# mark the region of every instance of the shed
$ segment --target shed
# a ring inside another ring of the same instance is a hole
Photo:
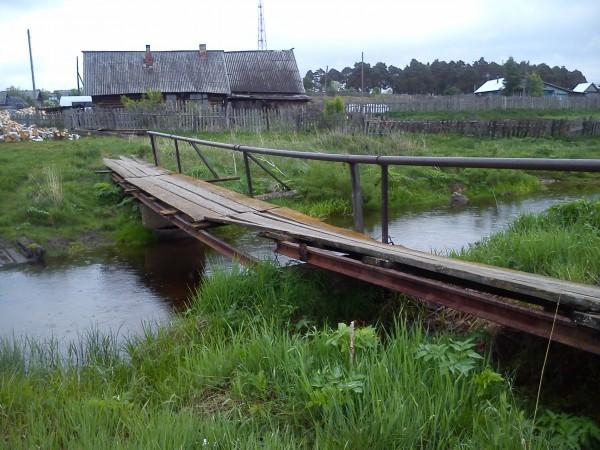
[[[293,50],[286,50],[276,51],[270,50],[268,51],[233,51],[224,53],[226,68],[231,90],[230,98],[238,103],[259,103],[307,101],[302,79],[299,72]]]

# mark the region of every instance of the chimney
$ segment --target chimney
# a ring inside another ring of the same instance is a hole
[[[206,44],[199,44],[199,55],[201,59],[207,59],[208,57],[208,52],[206,46]]]
[[[143,62],[144,63],[144,67],[152,67],[153,65],[153,58],[152,54],[150,50],[150,45],[146,45],[146,49]]]

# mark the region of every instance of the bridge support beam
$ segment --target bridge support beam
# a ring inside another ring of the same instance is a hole
[[[303,261],[310,265],[348,276],[432,303],[471,314],[490,321],[548,339],[552,332],[552,340],[586,351],[600,355],[600,332],[592,328],[576,323],[561,314],[554,322],[554,315],[544,311],[529,308],[504,301],[493,295],[411,274],[366,263],[344,256],[340,256],[328,251],[286,241],[278,241],[276,251],[289,257]]]
[[[143,203],[141,203],[140,208],[143,226],[151,230],[156,230],[166,228],[172,228],[174,225],[168,220],[147,206]]]

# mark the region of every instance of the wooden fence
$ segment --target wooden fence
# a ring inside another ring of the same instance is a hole
[[[581,136],[600,136],[600,121],[580,119],[568,120],[544,119],[500,120],[390,120],[368,119],[365,124],[365,133],[379,135],[397,132],[444,133],[452,133],[470,136],[498,138],[503,137],[558,137]]]
[[[371,114],[381,114],[391,112],[445,112],[518,109],[600,109],[600,93],[582,96],[550,96],[538,97],[516,96],[512,97],[498,96],[481,97],[473,95],[438,96],[420,95],[383,95],[375,97],[344,97],[347,113],[360,112]],[[315,103],[321,103],[323,98],[314,98]]]
[[[312,126],[318,126],[319,114],[306,108],[304,105],[269,109],[265,108],[234,108],[229,105],[200,105],[194,102],[183,102],[179,103],[163,105],[153,108],[106,108],[96,107],[82,110],[72,109],[49,113],[41,113],[29,114],[18,117],[19,121],[27,124],[34,123],[44,126],[56,126],[61,128],[98,130],[103,129],[117,130],[148,129],[191,131],[233,131],[238,130],[258,132],[273,131],[301,131]]]

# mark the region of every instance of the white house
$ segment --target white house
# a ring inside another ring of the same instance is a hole
[[[584,94],[600,94],[600,88],[593,83],[591,82],[588,82],[584,83],[580,83],[576,86],[573,89],[574,92]]]

